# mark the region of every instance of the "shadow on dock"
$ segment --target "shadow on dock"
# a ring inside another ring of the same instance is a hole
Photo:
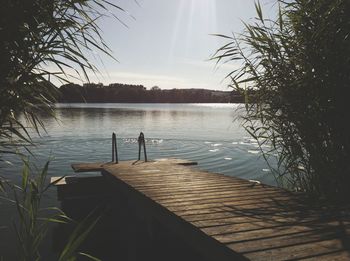
[[[81,220],[96,208],[103,216],[85,244],[82,250],[103,260],[218,260],[222,261],[237,260],[296,260],[312,258],[319,260],[350,260],[350,210],[349,206],[332,206],[311,202],[302,194],[289,192],[282,189],[237,178],[212,173],[189,167],[192,162],[175,159],[161,159],[145,163],[129,161],[112,164],[98,165],[103,176],[84,178],[66,178],[65,182],[57,185],[59,199],[65,212],[75,220]],[[69,229],[58,228],[56,233],[59,243],[69,233]],[[78,164],[73,166],[78,170],[96,169],[97,164]]]
[[[91,176],[93,177],[70,178],[66,179],[66,184],[58,187],[58,198],[61,202],[62,209],[69,217],[78,222],[84,220],[89,214],[94,213],[95,218],[99,218],[98,222],[80,249],[80,252],[87,253],[104,261],[129,260],[206,260],[204,257],[194,251],[175,235],[169,231],[155,219],[149,220],[146,216],[130,205],[127,198],[117,191],[113,185],[104,177],[100,176]],[[76,227],[73,225],[57,225],[54,229],[54,251],[59,252],[65,244],[69,236]],[[79,260],[91,260],[84,257],[80,257]]]

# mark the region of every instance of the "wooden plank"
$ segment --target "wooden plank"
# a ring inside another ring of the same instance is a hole
[[[308,223],[294,222],[296,223],[288,223],[278,226],[273,226],[267,227],[265,223],[260,223],[260,228],[258,227],[251,229],[250,224],[245,223],[244,225],[236,226],[237,231],[232,227],[224,232],[212,229],[205,231],[222,243],[229,244],[235,248],[242,247],[246,251],[254,251],[263,247],[276,247],[282,244],[289,244],[300,243],[303,239],[308,240],[320,240],[326,238],[327,235],[335,237],[338,232],[337,228],[339,228],[337,222],[321,223],[316,224]],[[349,223],[345,227],[341,228],[349,231]]]
[[[266,191],[248,191],[232,189],[228,190],[216,192],[207,192],[192,194],[187,194],[180,196],[176,195],[176,196],[172,195],[162,196],[152,196],[152,198],[157,200],[168,205],[176,204],[181,205],[194,204],[206,202],[206,200],[217,200],[223,202],[220,200],[228,198],[233,200],[236,198],[241,198],[239,199],[255,196],[259,198],[265,197],[280,196],[284,196],[289,197],[280,191],[272,190],[267,189]]]
[[[72,169],[76,172],[97,172],[102,171],[102,169],[106,166],[113,165],[117,163],[111,162],[97,162],[95,163],[76,163],[71,165]],[[171,159],[171,163],[175,165],[189,166],[196,165],[197,165],[197,162],[179,159]],[[129,162],[136,166],[145,163],[142,161],[131,161],[133,162]],[[168,159],[158,159],[151,162],[159,162],[168,161]]]
[[[98,172],[102,170],[104,165],[108,164],[112,164],[111,163],[107,163],[99,162],[97,163],[80,163],[72,164],[71,166],[75,173],[76,172]]]
[[[215,215],[211,218],[203,219],[195,221],[190,222],[197,227],[205,230],[206,228],[208,233],[219,233],[224,230],[225,231],[230,232],[231,229],[244,229],[239,225],[244,224],[253,226],[258,225],[261,227],[278,226],[291,225],[309,223],[315,225],[325,222],[330,222],[335,219],[338,215],[327,214],[325,213],[321,218],[317,215],[308,215],[303,217],[299,217],[297,221],[295,215],[289,215],[291,216],[283,215],[282,217],[270,215],[264,219],[260,216],[234,215],[228,216],[219,216]]]
[[[56,186],[66,185],[66,182],[65,177],[51,177],[50,180],[50,184],[54,184]]]
[[[205,193],[210,193],[222,191],[225,191],[240,190],[242,187],[243,189],[249,187],[246,185],[237,185],[227,184],[229,185],[216,186],[212,187],[212,186],[208,187],[208,186],[196,188],[185,188],[177,189],[176,191],[172,191],[170,195],[169,194],[169,189],[155,188],[147,189],[143,189],[142,192],[147,193],[151,193],[153,198],[154,197],[158,197],[167,196],[174,197],[178,196],[179,197],[188,195],[188,196],[200,194]]]
[[[338,250],[343,249],[342,242],[336,239],[325,239],[325,240],[306,242],[301,243],[303,244],[292,244],[287,246],[268,249],[262,249],[258,251],[249,252],[244,254],[251,260],[302,260],[311,258],[314,260],[350,260],[349,251],[345,250]]]
[[[128,161],[118,164],[101,166],[103,175],[115,180],[123,190],[127,192],[129,196],[134,195],[140,199],[139,204],[145,204],[147,210],[166,226],[175,230],[184,241],[206,254],[215,253],[210,259],[215,260],[218,255],[224,260],[229,260],[238,258],[254,260],[279,260],[305,258],[311,258],[327,260],[331,258],[349,260],[349,244],[344,244],[344,238],[348,239],[350,231],[350,210],[348,206],[342,209],[308,205],[302,195],[288,192],[284,190],[262,184],[253,183],[242,179],[211,173],[187,166],[192,164],[179,164],[182,160],[166,159],[149,162],[136,162]]]
[[[183,159],[171,158],[162,158],[153,160],[155,162],[165,162],[167,164],[169,163],[175,165],[189,166],[198,165],[198,163],[193,161]]]

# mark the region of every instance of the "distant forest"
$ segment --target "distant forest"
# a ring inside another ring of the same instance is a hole
[[[105,86],[102,84],[89,83],[81,85],[71,83],[63,85],[59,88],[59,94],[58,101],[62,103],[79,103],[83,102],[92,103],[171,103],[239,103],[244,102],[242,95],[235,91],[219,91],[203,89],[179,89],[161,90],[159,87],[155,86],[148,90],[142,85],[135,85],[115,83]]]

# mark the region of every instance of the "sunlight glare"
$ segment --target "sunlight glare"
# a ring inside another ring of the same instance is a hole
[[[197,47],[196,45],[199,39],[206,35],[217,32],[216,0],[180,0],[177,10],[176,18],[173,31],[168,61],[171,62],[175,56],[174,52],[176,48],[176,45],[180,44],[180,42],[184,43],[184,54],[188,57],[191,53],[192,49]],[[193,28],[201,28],[196,30]]]

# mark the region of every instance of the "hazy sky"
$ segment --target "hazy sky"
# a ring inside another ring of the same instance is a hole
[[[234,69],[235,65],[226,65],[215,69],[215,61],[207,61],[217,49],[224,44],[223,40],[209,34],[229,34],[242,31],[243,27],[241,20],[250,22],[255,15],[254,0],[138,0],[139,5],[133,0],[115,0],[111,2],[123,7],[129,14],[116,11],[114,13],[127,24],[128,29],[115,19],[105,18],[99,23],[105,39],[119,63],[101,55],[103,65],[96,61],[101,73],[98,77],[90,75],[91,81],[107,84],[114,82],[137,84],[142,84],[149,88],[156,85],[163,89],[176,88],[201,88],[223,90],[227,90],[227,81],[222,82],[223,78],[230,70]],[[261,2],[267,14],[272,13],[274,0],[265,0]]]

